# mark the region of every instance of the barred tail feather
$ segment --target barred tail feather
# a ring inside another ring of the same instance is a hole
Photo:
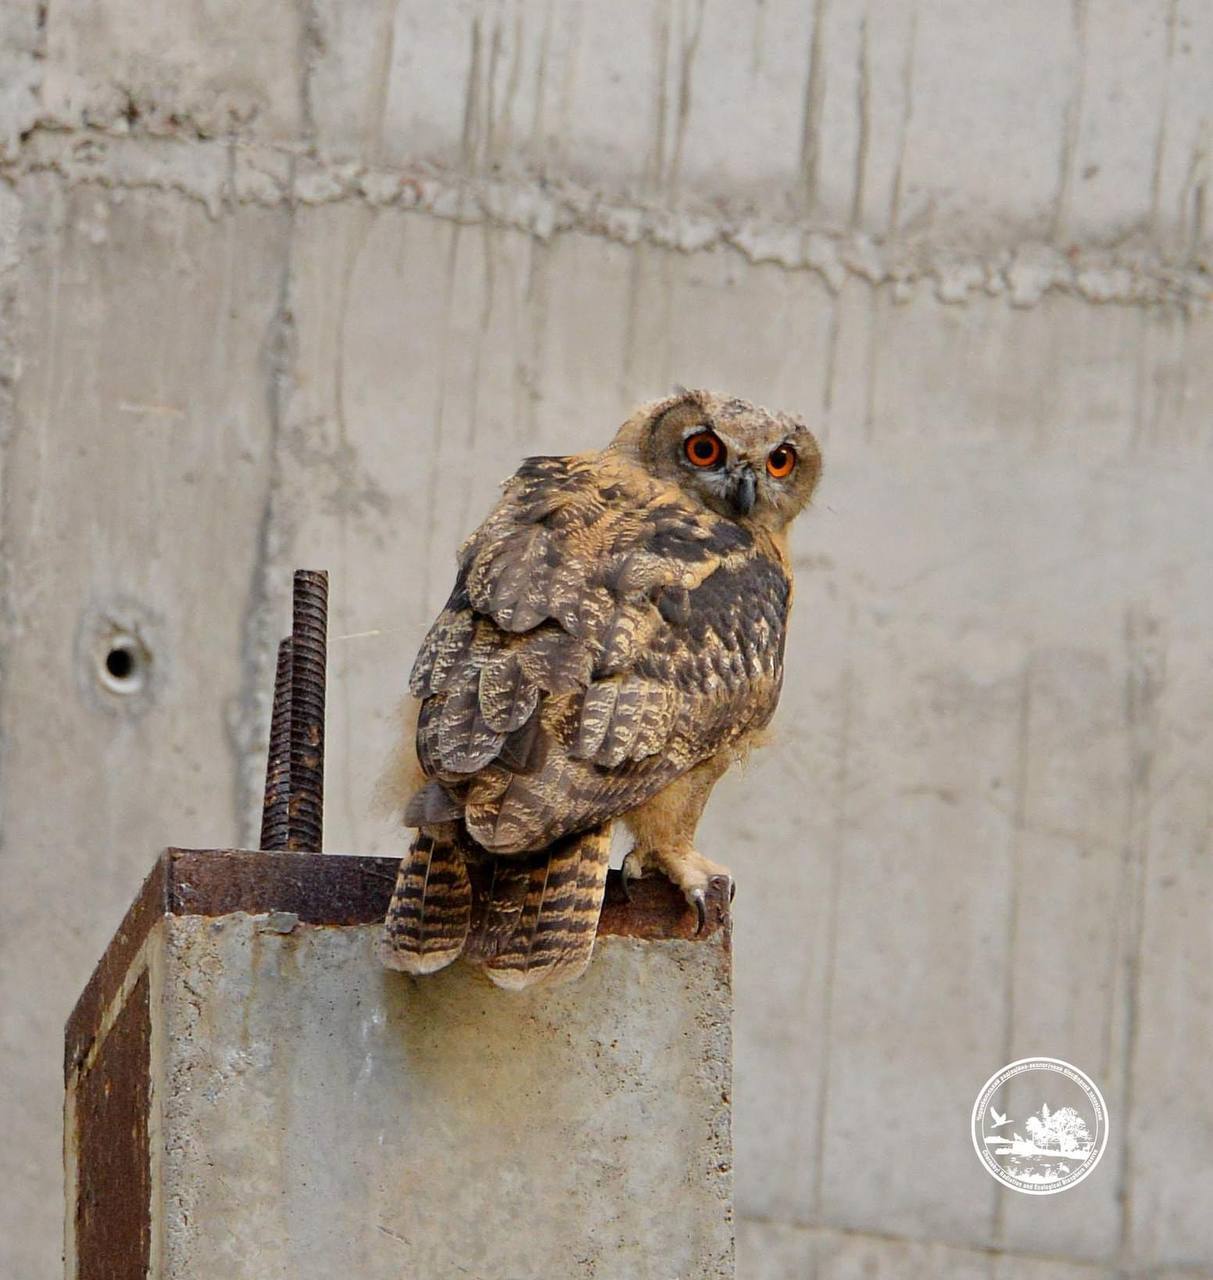
[[[488,877],[478,878],[474,887],[471,925],[464,952],[469,961],[483,965],[494,959],[508,942],[518,925],[530,883],[530,864],[526,859],[510,858],[493,858],[488,861]]]
[[[424,831],[419,834],[401,865],[387,915],[380,956],[386,967],[414,974],[428,974],[453,962],[463,950],[471,919],[471,889],[463,850],[454,834],[435,835]]]
[[[548,855],[525,865],[526,882],[513,931],[498,941],[495,955],[484,964],[486,972],[495,985],[515,991],[541,983],[560,983],[579,977],[590,964],[605,887],[610,847],[610,823],[590,831],[564,838],[552,847]]]

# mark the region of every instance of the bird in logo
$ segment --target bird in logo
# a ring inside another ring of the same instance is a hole
[[[411,674],[417,767],[396,767],[391,797],[418,833],[400,868],[380,952],[385,965],[417,975],[440,969],[462,954],[482,965],[495,984],[514,989],[577,977],[589,962],[604,893],[613,825],[621,821],[635,840],[622,871],[626,882],[657,868],[680,888],[703,924],[708,886],[730,873],[694,848],[696,827],[714,784],[769,723],[779,699],[792,584],[787,527],[809,501],[822,470],[818,446],[808,427],[794,418],[708,391],[685,391],[636,411],[602,451],[528,459],[505,484],[501,500],[459,550],[455,589],[422,644]]]
[[[1000,1115],[991,1104],[990,1112],[992,1127],[999,1127],[1008,1123],[1008,1117],[1004,1114]]]

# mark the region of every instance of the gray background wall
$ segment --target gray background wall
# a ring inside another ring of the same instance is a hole
[[[1213,12],[1202,0],[777,0],[584,3],[134,0],[15,1],[0,8],[0,801],[0,1275],[48,1280],[59,1270],[59,1047],[61,1022],[159,847],[253,842],[274,641],[285,625],[290,568],[322,565],[333,572],[328,848],[396,852],[401,837],[369,807],[415,645],[450,584],[452,552],[522,455],[602,443],[631,406],[679,382],[720,387],[804,415],[823,440],[827,480],[795,537],[799,594],[778,743],[717,793],[702,844],[737,870],[737,1189],[743,1277],[1213,1275],[1213,946],[1210,859],[1213,589],[1209,283]],[[1062,1197],[1005,1193],[979,1169],[966,1130],[973,1096],[996,1067],[1031,1052],[1070,1059],[1097,1078],[1112,1110],[1111,1144],[1098,1171]],[[118,632],[137,634],[151,657],[140,692],[110,692],[97,667]]]

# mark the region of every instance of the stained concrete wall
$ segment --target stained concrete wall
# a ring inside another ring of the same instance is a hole
[[[718,386],[804,414],[823,439],[827,481],[795,537],[799,591],[779,740],[711,806],[702,844],[737,870],[737,1187],[742,1275],[1193,1275],[1213,1269],[1210,789],[1206,763],[1213,716],[1208,187],[1213,114],[1213,13],[1197,0],[806,2],[291,4],[288,0],[52,3],[7,4],[0,15],[0,444],[3,684],[0,688],[0,1087],[8,1141],[0,1151],[0,1273],[47,1280],[58,1270],[58,1038],[61,1019],[159,846],[252,841],[273,641],[284,625],[290,568],[316,564],[334,573],[328,846],[386,853],[400,840],[368,803],[416,641],[449,586],[452,550],[521,455],[600,443],[632,404],[681,383]],[[979,1169],[965,1130],[972,1097],[1001,1063],[1034,1051],[1069,1059],[1097,1078],[1111,1107],[1111,1142],[1099,1170],[1073,1191],[1037,1202],[1002,1191]],[[148,659],[138,690],[111,690],[97,668],[118,633],[136,635]]]

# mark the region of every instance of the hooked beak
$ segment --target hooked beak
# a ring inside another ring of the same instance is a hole
[[[746,464],[731,477],[728,492],[728,500],[734,511],[740,516],[748,516],[755,505],[757,494],[757,481],[753,469]]]

